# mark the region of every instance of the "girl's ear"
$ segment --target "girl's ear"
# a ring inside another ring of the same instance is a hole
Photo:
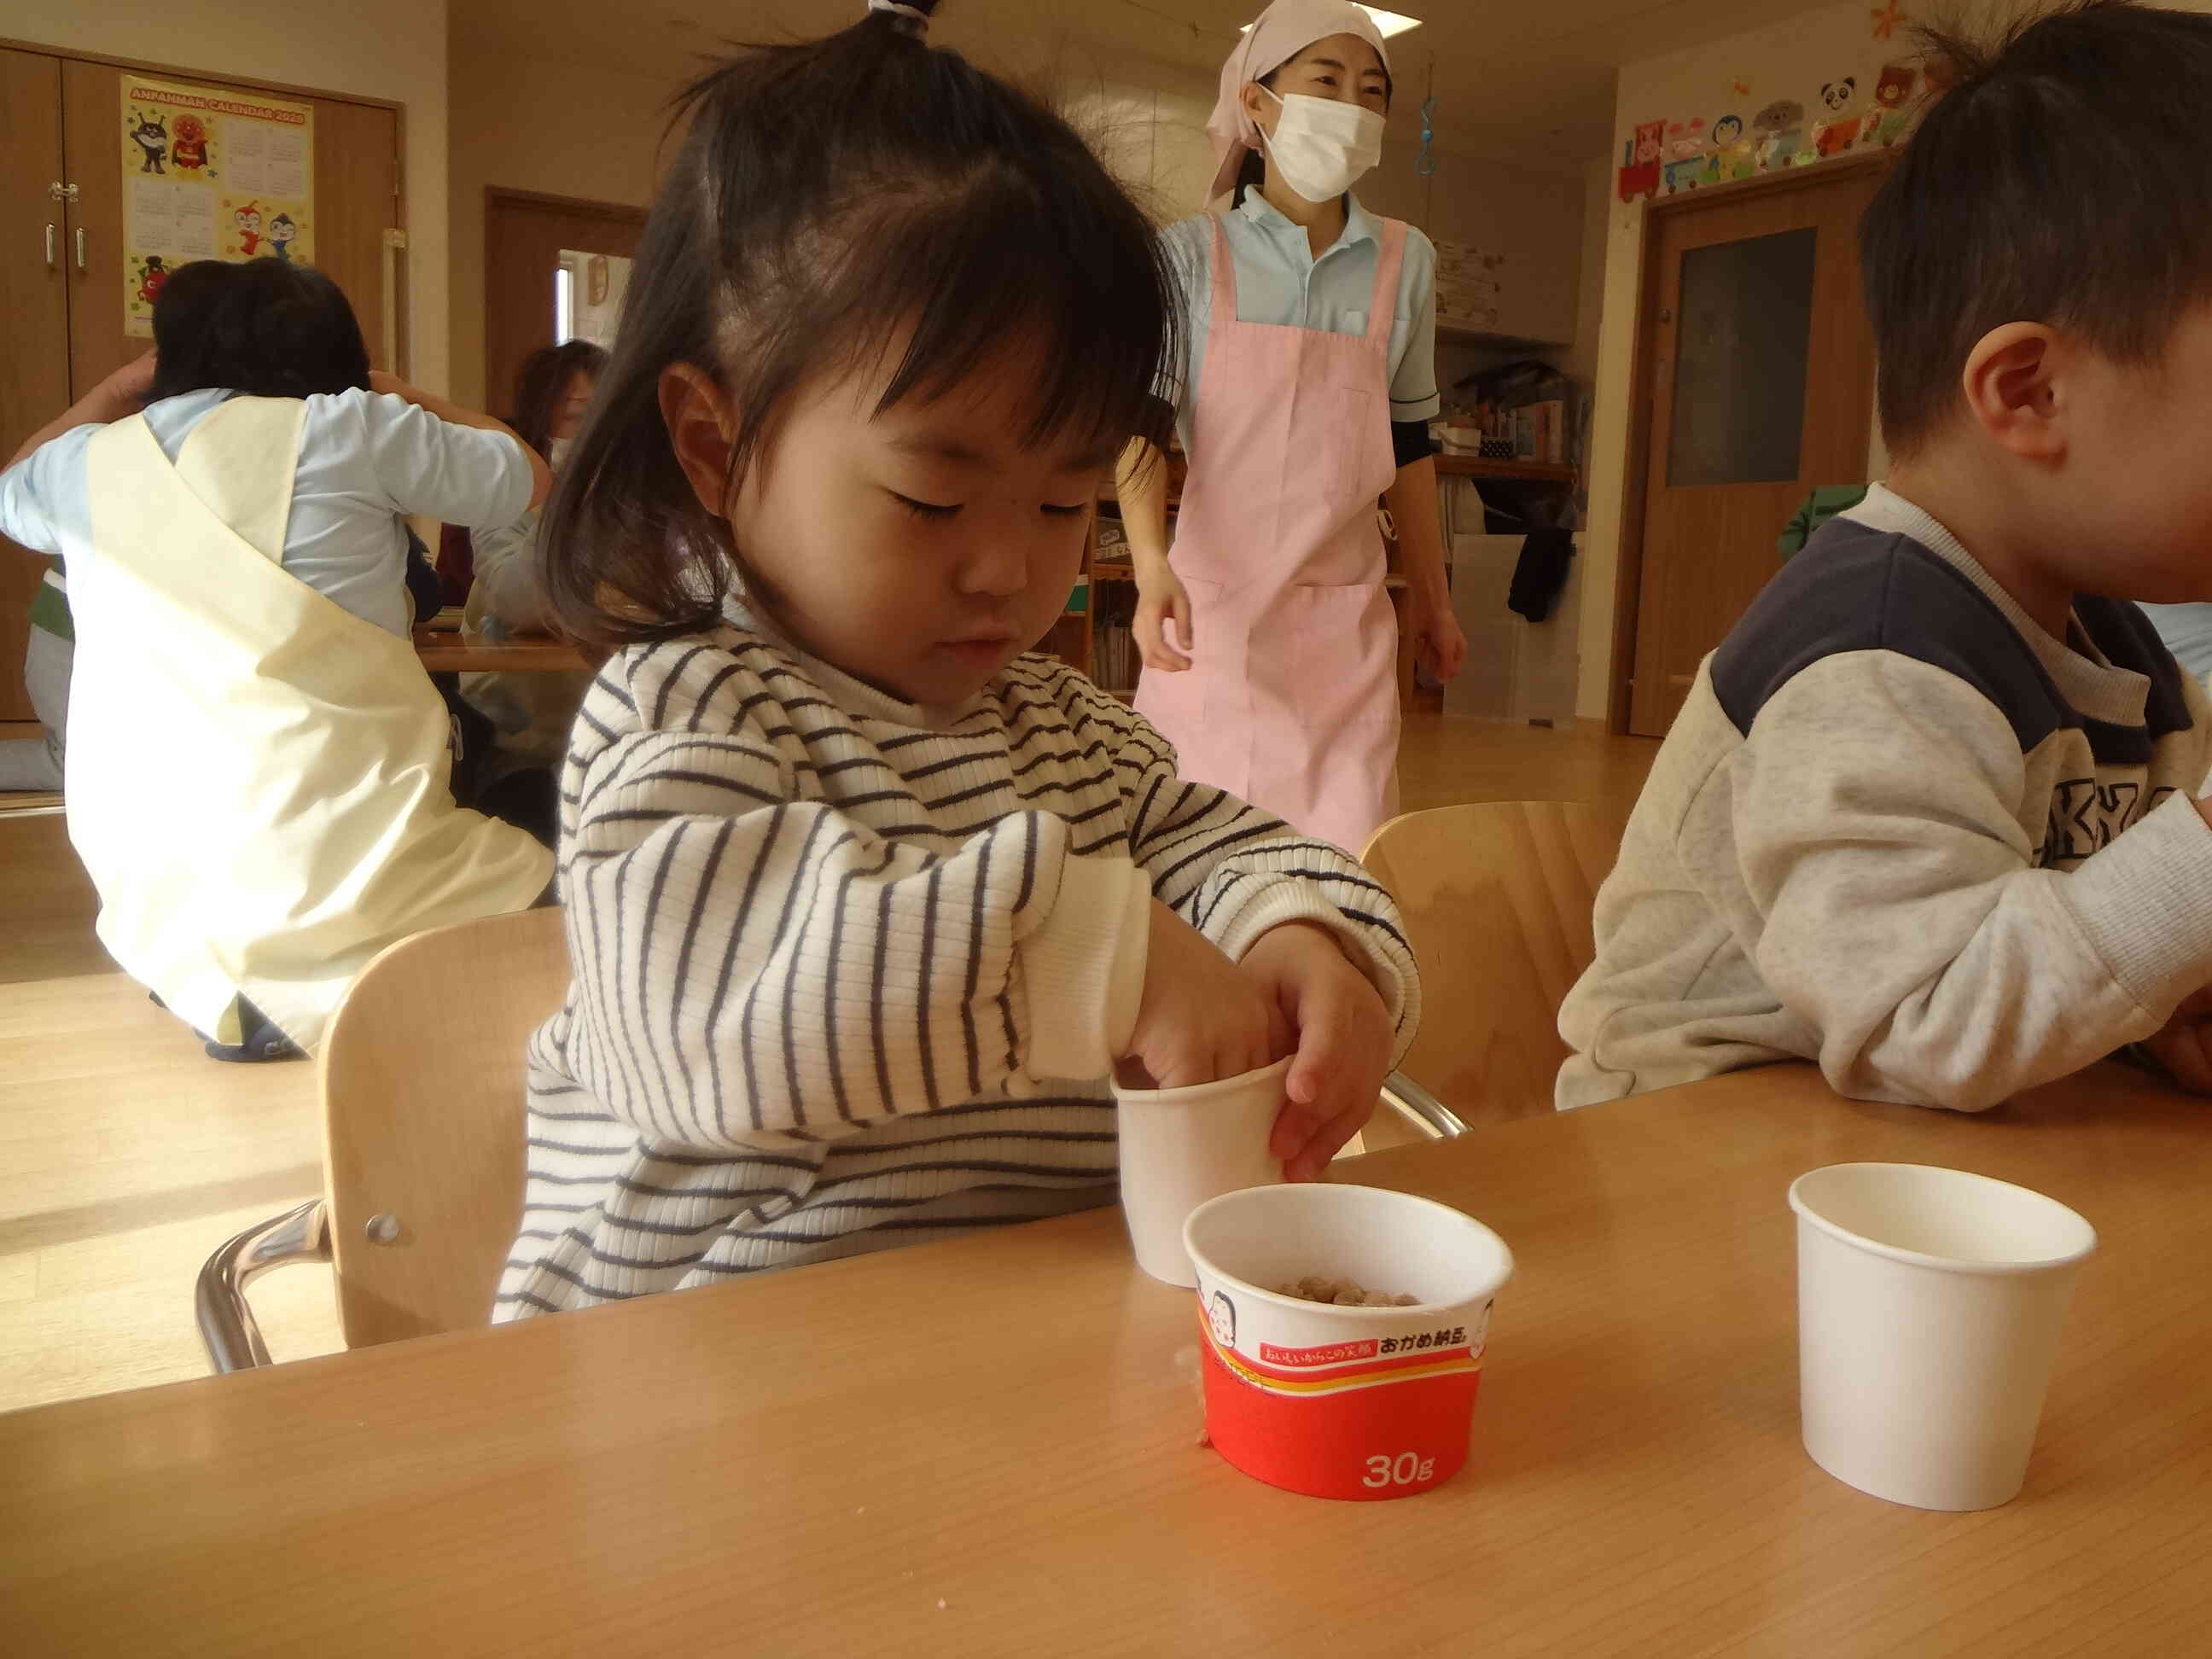
[[[726,518],[729,507],[726,496],[735,423],[721,389],[707,372],[689,362],[678,362],[661,371],[658,388],[659,406],[674,453],[702,507],[714,518]]]

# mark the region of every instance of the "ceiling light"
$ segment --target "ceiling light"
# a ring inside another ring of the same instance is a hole
[[[1376,24],[1381,35],[1387,40],[1421,26],[1423,20],[1375,6],[1362,4],[1360,9],[1367,13]],[[1242,27],[1241,33],[1249,33],[1252,26],[1249,23]]]

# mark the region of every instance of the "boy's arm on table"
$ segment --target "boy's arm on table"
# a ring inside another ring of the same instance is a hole
[[[618,738],[584,769],[562,880],[574,972],[573,1048],[612,1112],[657,1138],[703,1149],[734,1148],[779,1132],[833,1137],[890,1116],[940,1109],[1048,1078],[1104,1077],[1134,1027],[1150,908],[1149,888],[1125,859],[1072,856],[1069,825],[1048,813],[1005,818],[943,860],[874,833],[823,803],[793,801],[783,764],[765,737],[739,732],[646,732]],[[582,718],[614,711],[604,676]]]
[[[1866,651],[1828,659],[1802,672],[1764,706],[1735,765],[1733,830],[1743,884],[1763,923],[1755,963],[1783,1005],[1818,1028],[1822,1072],[1838,1093],[1978,1110],[2074,1071],[2160,1029],[2181,1000],[2212,978],[2212,827],[2186,793],[2166,800],[2069,872],[2040,868],[2014,815],[2025,766],[2015,734],[1997,708],[1954,675],[1910,659]]]

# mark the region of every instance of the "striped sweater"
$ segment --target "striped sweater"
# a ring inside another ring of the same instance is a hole
[[[1276,925],[1305,920],[1330,928],[1378,986],[1405,1048],[1418,1020],[1417,972],[1391,901],[1352,858],[1215,789],[1178,780],[1172,750],[1142,720],[1064,666],[1024,657],[963,706],[931,710],[898,702],[738,622],[711,634],[630,648],[609,662],[583,704],[562,778],[562,888],[574,977],[565,1006],[532,1040],[526,1212],[500,1289],[495,1319],[574,1308],[1056,1213],[1111,1200],[1116,1139],[1106,1074],[1133,1025],[1152,896],[1170,904],[1235,958]]]

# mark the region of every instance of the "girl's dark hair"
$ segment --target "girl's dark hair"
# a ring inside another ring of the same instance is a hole
[[[1893,457],[1909,459],[1960,409],[1962,368],[1980,338],[2008,321],[2039,322],[2069,330],[2120,362],[2155,362],[2186,307],[2212,293],[2212,173],[2202,155],[2203,111],[2212,96],[2212,16],[2105,0],[2079,0],[2017,19],[1989,44],[1950,33],[1918,31],[1938,94],[1860,222],[1860,270],[1876,346],[1881,428]]]
[[[369,387],[370,363],[360,326],[346,295],[331,279],[315,269],[271,258],[238,263],[203,260],[185,264],[172,274],[154,300],[153,326],[158,356],[151,398],[156,400],[201,390],[219,388],[262,397],[295,398]]]
[[[550,432],[571,380],[580,373],[595,382],[606,368],[609,353],[588,340],[573,339],[564,343],[532,351],[525,360],[517,376],[512,409],[506,423],[531,447],[544,457],[550,448]]]
[[[1246,151],[1241,161],[1231,193],[1231,206],[1241,205],[1248,190],[1259,191],[1265,187],[1266,164],[1263,154],[1256,148]],[[1387,65],[1382,69],[1386,113],[1391,101],[1395,88],[1394,78]],[[1276,90],[1276,82],[1286,63],[1259,78],[1256,83],[1272,91]]]
[[[762,458],[790,397],[812,373],[833,372],[911,330],[877,410],[944,393],[1011,346],[1034,352],[1036,367],[1023,442],[1038,447],[1066,434],[1115,439],[1146,426],[1160,365],[1174,361],[1174,287],[1151,226],[1066,123],[1035,99],[918,38],[898,14],[872,12],[842,33],[810,44],[748,48],[692,83],[676,101],[690,126],[643,232],[610,365],[545,514],[542,571],[550,606],[564,633],[605,647],[694,631],[714,622],[742,558],[724,520],[703,509],[677,460],[658,404],[663,371],[690,363],[714,376],[737,420],[724,498]]]

